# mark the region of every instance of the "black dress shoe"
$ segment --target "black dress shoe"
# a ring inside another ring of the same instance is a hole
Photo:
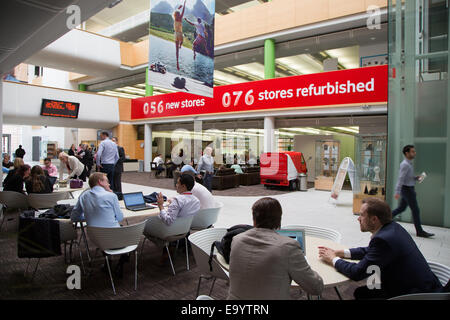
[[[433,233],[429,233],[424,231],[420,232],[418,232],[417,235],[417,237],[421,237],[428,238],[434,236],[434,234]]]

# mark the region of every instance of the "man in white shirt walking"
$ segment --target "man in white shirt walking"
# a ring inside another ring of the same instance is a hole
[[[112,189],[114,191],[116,191],[113,181],[114,181],[114,169],[115,165],[119,159],[119,156],[117,146],[113,141],[109,139],[109,133],[105,131],[100,134],[101,142],[97,152],[96,161],[97,166],[100,170],[100,172],[106,173]]]

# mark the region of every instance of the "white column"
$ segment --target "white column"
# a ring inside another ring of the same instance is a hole
[[[144,171],[146,172],[150,172],[151,170],[150,163],[153,159],[152,158],[152,125],[150,124],[145,124],[144,133]]]
[[[202,155],[202,139],[203,130],[202,127],[202,121],[200,120],[194,120],[194,137],[193,135],[194,142],[194,146],[193,155],[194,163],[197,164],[199,160]]]
[[[264,152],[273,152],[274,150],[274,140],[275,118],[273,117],[265,117],[264,120]]]

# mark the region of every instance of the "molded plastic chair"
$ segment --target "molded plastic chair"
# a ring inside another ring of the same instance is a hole
[[[227,228],[209,228],[191,234],[188,238],[191,243],[193,252],[197,266],[201,273],[199,278],[196,296],[198,296],[202,278],[210,279],[213,278],[213,282],[209,294],[210,296],[217,278],[229,281],[229,274],[214,258],[212,261],[212,271],[210,270],[209,261],[211,246],[214,241],[220,241],[227,232]],[[217,253],[216,248],[213,253]]]
[[[388,299],[389,300],[450,300],[450,293],[419,293],[417,294],[411,294],[399,296]]]
[[[320,227],[304,225],[286,225],[288,226],[283,226],[280,228],[285,229],[304,229],[306,233],[306,235],[319,238],[330,240],[337,243],[340,243],[342,238],[341,234],[337,231],[332,229]]]
[[[211,297],[206,295],[201,295],[197,297],[196,300],[215,300]]]
[[[202,230],[207,228],[211,226],[215,223],[217,222],[218,216],[224,204],[220,202],[216,202],[216,206],[215,208],[211,208],[200,210],[198,212],[194,217],[191,227],[192,230]]]
[[[428,261],[427,262],[431,270],[436,276],[439,280],[444,287],[448,282],[450,278],[450,267],[447,266],[436,262]]]
[[[0,202],[3,206],[3,217],[2,221],[0,225],[0,231],[4,222],[6,221],[5,228],[7,228],[7,221],[11,218],[7,218],[13,216],[17,218],[20,213],[21,209],[28,209],[29,205],[27,196],[21,193],[13,191],[0,191]]]
[[[139,244],[145,225],[145,221],[138,224],[128,226],[113,228],[87,227],[87,233],[91,241],[101,250],[105,253],[105,258],[112,286],[114,294],[116,294],[108,258],[108,255],[119,255],[129,253],[134,251],[135,255],[135,290],[137,290],[137,265],[138,259],[136,250]]]
[[[53,193],[32,193],[28,195],[28,202],[30,207],[37,209],[42,209],[51,208],[55,206],[59,200],[70,199],[69,192],[55,192]]]
[[[168,246],[169,242],[177,241],[186,237],[189,232],[194,216],[182,217],[178,218],[169,226],[164,223],[158,216],[154,217],[150,217],[146,222],[144,232],[145,237],[152,241],[157,242],[162,241],[167,251],[172,269],[174,276],[175,272]],[[188,246],[187,241],[185,241],[186,249],[186,256],[187,270],[189,270],[189,265]],[[141,254],[144,247],[145,239],[141,248]]]
[[[74,242],[76,244],[78,249],[83,270],[84,272],[84,265],[83,261],[80,247],[80,243],[78,239],[77,231],[74,225],[70,220],[64,219],[59,219],[60,239],[61,243],[65,244],[64,245],[64,252],[65,262],[68,263],[67,260],[66,247],[68,242],[70,241],[69,258],[69,263],[72,259],[72,246]]]

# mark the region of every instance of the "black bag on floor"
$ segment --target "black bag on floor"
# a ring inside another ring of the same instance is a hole
[[[21,214],[19,218],[18,245],[18,258],[42,258],[62,255],[61,254],[60,232],[59,225],[59,221],[45,218],[36,218],[33,216],[28,216]]]
[[[230,256],[231,250],[231,245],[233,237],[241,233],[253,228],[253,226],[242,224],[238,225],[230,227],[232,228],[227,229],[227,233],[224,236],[221,241],[216,241],[212,243],[210,253],[209,261],[210,271],[212,271],[212,261],[214,254],[214,246],[217,250],[224,258],[227,263],[229,263]]]

